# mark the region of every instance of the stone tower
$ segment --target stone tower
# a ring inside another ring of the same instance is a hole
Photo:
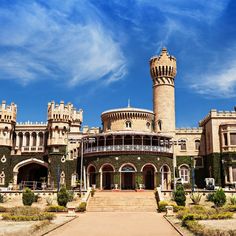
[[[7,102],[3,101],[2,102],[0,105],[0,146],[13,146],[13,141],[15,141],[14,132],[16,122],[17,106],[13,103],[9,104],[11,105],[6,105],[6,103]]]
[[[154,124],[155,131],[172,135],[174,135],[175,129],[175,92],[174,81],[176,74],[176,61],[175,57],[169,55],[166,48],[163,48],[159,56],[155,56],[150,59],[150,71],[153,82],[153,110],[155,115]]]
[[[63,101],[60,102],[60,104],[56,104],[53,100],[52,102],[48,103],[48,127],[49,131],[48,144],[49,146],[56,145],[67,145],[68,141],[68,134],[71,128],[78,131],[80,129],[82,121],[82,110],[77,111],[73,106],[71,103],[69,103],[65,105]]]

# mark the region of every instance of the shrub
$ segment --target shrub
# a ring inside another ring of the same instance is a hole
[[[67,201],[72,202],[74,199],[74,192],[72,191],[68,191],[69,196],[69,200]]]
[[[91,197],[93,197],[95,193],[95,189],[93,187],[91,190]]]
[[[0,195],[0,203],[3,203],[4,201],[4,197],[1,193]]]
[[[67,210],[67,208],[63,206],[53,205],[50,206],[45,209],[46,212],[66,212]]]
[[[74,210],[77,212],[85,212],[86,210],[86,204],[87,206],[86,202],[81,202],[79,206]]]
[[[58,193],[57,195],[57,199],[58,205],[66,207],[67,204],[69,200],[69,194],[65,187],[62,187]]]
[[[199,205],[199,204],[201,200],[202,195],[199,193],[192,193],[190,196],[190,198],[192,201],[194,205]]]
[[[206,200],[212,202],[213,202],[214,197],[214,193],[210,193],[206,195]]]
[[[165,212],[166,210],[166,206],[171,205],[167,202],[165,201],[162,201],[158,202],[158,211],[161,212]]]
[[[0,206],[0,212],[6,212],[7,210],[8,209],[2,206]]]
[[[182,226],[186,226],[186,222],[190,220],[194,220],[194,214],[186,214],[188,215],[184,215],[182,219]]]
[[[54,215],[50,213],[41,212],[41,210],[40,209],[35,207],[26,206],[24,207],[14,207],[9,210],[9,213],[6,213],[2,214],[2,216],[3,220],[22,221],[28,221],[45,220],[52,220],[54,217]]]
[[[216,207],[221,207],[225,204],[226,200],[226,196],[223,189],[221,188],[217,190],[214,194],[213,201]]]
[[[230,197],[229,200],[231,205],[236,205],[236,195],[234,195]]]
[[[227,211],[230,212],[236,212],[236,205],[227,205],[223,207],[222,210],[223,210],[227,212]]]
[[[175,192],[174,193],[174,199],[178,206],[185,206],[186,197],[185,194],[184,189],[182,185],[177,185],[177,188]]]
[[[25,189],[22,196],[22,200],[24,205],[27,206],[31,206],[34,201],[35,197],[33,192],[30,190],[32,189],[26,188]]]
[[[46,202],[48,206],[52,205],[53,201],[53,197],[48,196],[46,199]]]

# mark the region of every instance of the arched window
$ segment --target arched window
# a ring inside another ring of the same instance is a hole
[[[195,150],[200,150],[200,140],[195,140]]]
[[[187,149],[186,144],[186,140],[179,140],[179,144],[180,148],[181,151],[185,151]]]
[[[36,133],[34,131],[32,134],[32,146],[34,146],[35,148],[36,144]]]
[[[150,122],[147,122],[146,125],[146,127],[149,131],[150,127]]]
[[[132,126],[132,125],[131,121],[126,121],[125,126],[126,124],[126,128],[131,128]]]
[[[60,185],[65,185],[65,175],[64,171],[62,171],[60,177]]]
[[[160,132],[162,129],[162,121],[160,120],[158,120],[158,128]]]
[[[30,134],[28,132],[25,134],[26,142],[26,146],[28,147],[30,143]]]
[[[179,167],[179,175],[181,179],[182,177],[183,182],[185,183],[189,183],[190,179],[190,174],[189,167],[187,165],[183,165]]]
[[[5,174],[3,170],[0,175],[0,185],[5,185]]]
[[[107,129],[110,130],[111,128],[111,121],[109,120],[107,124]]]

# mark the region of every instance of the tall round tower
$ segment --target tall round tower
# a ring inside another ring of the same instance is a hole
[[[175,96],[174,79],[176,75],[176,61],[175,57],[169,55],[166,48],[163,48],[159,56],[155,56],[150,59],[150,71],[153,82],[153,109],[155,116],[154,122],[155,131],[168,134],[173,135],[175,131]]]

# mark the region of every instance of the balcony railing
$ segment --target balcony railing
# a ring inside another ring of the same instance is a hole
[[[115,151],[113,152],[120,151],[142,151],[157,152],[172,153],[172,148],[171,148],[164,146],[158,146],[140,145],[114,145],[110,146],[102,146],[92,147],[85,149],[84,153],[86,154],[87,153],[106,152],[110,152]]]
[[[30,147],[26,146],[24,147],[22,147],[21,150],[23,152],[44,152],[44,147],[42,146],[34,146]]]
[[[225,152],[236,152],[236,145],[229,145],[231,146],[226,146],[222,147],[222,151]]]

